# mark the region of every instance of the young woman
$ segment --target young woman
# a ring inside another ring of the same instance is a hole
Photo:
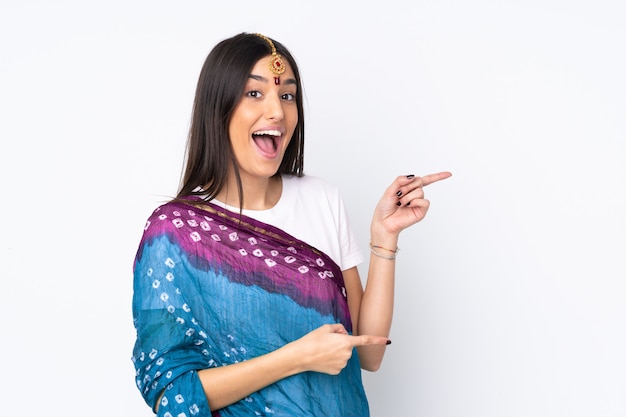
[[[361,369],[378,370],[387,346],[393,311],[395,261],[399,232],[424,218],[430,203],[424,197],[423,186],[451,176],[446,172],[420,177],[409,175],[396,177],[376,206],[371,224],[371,250],[367,283],[364,291],[356,266],[364,260],[350,227],[345,209],[337,188],[318,178],[303,174],[304,125],[301,81],[295,60],[284,46],[260,34],[240,34],[216,44],[202,68],[197,86],[183,179],[177,197],[157,208],[147,221],[134,266],[133,316],[138,335],[133,354],[137,385],[145,399],[159,416],[369,416],[368,405],[361,381]]]

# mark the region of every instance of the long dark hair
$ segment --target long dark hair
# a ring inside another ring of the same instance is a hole
[[[233,165],[238,184],[239,202],[243,201],[241,178],[231,145],[228,131],[232,114],[242,95],[252,69],[258,60],[271,53],[271,49],[267,41],[254,34],[241,33],[218,43],[211,51],[204,62],[198,81],[193,107],[191,124],[188,138],[184,171],[177,198],[193,195],[204,195],[207,201],[213,199],[225,185],[229,166]],[[277,51],[289,64],[294,73],[297,84],[296,100],[298,116],[298,120],[295,130],[276,175],[285,174],[303,176],[304,124],[303,96],[300,75],[295,60],[287,49],[280,43],[272,39]],[[197,191],[198,187],[204,187],[202,191]]]

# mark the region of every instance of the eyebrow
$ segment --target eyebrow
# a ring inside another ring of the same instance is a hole
[[[266,78],[262,76],[253,74],[249,74],[249,78],[259,81],[268,83],[270,81]],[[286,85],[293,84],[293,85],[297,85],[296,79],[292,78],[286,78],[282,83]]]

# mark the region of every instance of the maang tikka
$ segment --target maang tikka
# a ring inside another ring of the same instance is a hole
[[[271,57],[268,65],[270,70],[275,74],[274,81],[276,85],[280,85],[280,75],[284,73],[286,69],[281,55],[277,53],[276,49],[272,40],[265,36],[257,32],[256,35],[267,41],[271,49]]]

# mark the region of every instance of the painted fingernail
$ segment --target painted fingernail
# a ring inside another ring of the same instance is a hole
[[[406,175],[407,180],[408,179],[411,179],[415,177],[415,175],[411,174],[410,175]]]
[[[386,343],[386,345],[390,345],[392,343],[391,340],[388,339]]]
[[[397,206],[401,206],[401,202],[399,200],[396,204]]]
[[[399,198],[402,194],[402,191],[399,190],[399,192],[398,190],[396,194]]]
[[[409,206],[410,205],[410,201],[408,202],[407,202],[406,206]]]

